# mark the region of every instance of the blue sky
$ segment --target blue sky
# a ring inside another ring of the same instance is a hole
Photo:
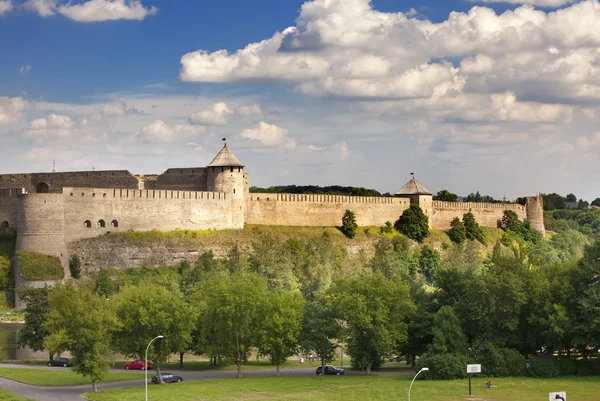
[[[477,190],[498,197],[514,197],[542,192],[574,192],[578,197],[594,200],[600,180],[596,159],[600,148],[600,75],[600,5],[597,0],[508,0],[508,4],[495,1],[292,0],[222,1],[98,0],[0,0],[0,49],[0,147],[11,151],[0,166],[2,172],[47,170],[55,158],[60,169],[126,168],[136,173],[159,173],[169,167],[207,164],[220,145],[219,138],[226,135],[234,152],[248,167],[252,184],[263,186],[294,183],[359,185],[393,193],[414,173],[433,192],[444,188],[463,194]]]

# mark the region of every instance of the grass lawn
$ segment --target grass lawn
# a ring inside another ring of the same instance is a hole
[[[149,387],[149,393],[152,398],[164,401],[203,401],[264,400],[331,401],[373,401],[406,400],[411,377],[390,374],[369,377],[363,376],[260,377],[239,379],[219,379]],[[513,378],[492,379],[496,388],[486,389],[482,386],[489,379],[481,378],[473,379],[473,398],[468,397],[468,381],[419,381],[414,384],[411,395],[411,401],[529,401],[546,400],[550,391],[567,391],[568,401],[597,401],[600,393],[600,377],[566,377],[568,378],[550,379]],[[104,390],[98,393],[85,393],[86,399],[96,401],[131,401],[143,399],[144,387]]]
[[[21,368],[0,368],[0,377],[6,378],[24,383],[35,385],[61,387],[83,385],[91,384],[90,377],[84,377],[68,369],[60,368],[56,368],[56,370],[48,370]],[[142,379],[144,378],[144,374],[116,373],[108,373],[103,382],[112,382]]]
[[[13,393],[0,389],[0,401],[32,401],[29,399],[25,398]]]

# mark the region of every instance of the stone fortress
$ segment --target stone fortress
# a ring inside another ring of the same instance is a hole
[[[0,223],[17,231],[16,250],[24,250],[59,257],[65,269],[65,277],[69,276],[67,244],[81,239],[94,237],[111,232],[188,229],[193,230],[218,229],[242,229],[245,224],[289,226],[339,226],[344,212],[348,209],[355,212],[359,226],[382,226],[386,221],[395,222],[412,203],[418,204],[429,218],[430,227],[437,229],[448,229],[452,219],[471,211],[481,226],[495,227],[505,210],[512,210],[522,219],[528,219],[537,230],[544,233],[542,198],[536,196],[527,198],[525,206],[518,204],[451,202],[433,201],[431,193],[413,178],[392,197],[369,197],[297,194],[249,193],[249,176],[240,162],[226,144],[207,167],[169,169],[159,176],[136,176],[125,170],[10,174],[0,175]],[[32,284],[23,282],[15,265],[16,287]]]

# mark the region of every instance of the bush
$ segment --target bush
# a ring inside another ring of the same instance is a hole
[[[10,261],[7,257],[0,255],[0,291],[5,291],[13,286],[13,277],[11,268]]]
[[[551,378],[560,376],[561,372],[557,359],[550,357],[541,357],[539,358],[534,358],[530,360],[530,365],[527,371],[527,375],[532,377],[541,378]]]
[[[501,348],[490,341],[477,341],[471,347],[472,353],[471,355],[472,359],[482,364],[482,373],[494,377],[519,376],[523,375],[525,368],[525,359],[517,350],[508,348]]]
[[[451,228],[448,233],[449,238],[454,242],[459,244],[463,243],[466,239],[466,230],[465,226],[461,220],[456,216],[451,223]]]
[[[417,364],[416,369],[417,371],[424,367],[429,367],[429,372],[420,375],[419,379],[444,380],[462,379],[467,377],[466,371],[466,367],[469,362],[469,358],[465,355],[448,353],[441,353],[443,354],[428,355],[420,359]]]
[[[351,210],[347,210],[342,218],[342,222],[341,231],[349,238],[354,238],[358,227],[355,214]]]
[[[506,364],[506,376],[520,376],[524,375],[525,371],[525,357],[518,352],[517,350],[509,348],[501,348],[501,354]]]
[[[74,279],[79,279],[79,278],[81,274],[81,262],[78,256],[74,255],[70,258],[69,263],[69,267],[71,275]]]
[[[426,238],[429,234],[428,218],[417,204],[411,204],[409,208],[405,210],[398,220],[394,225],[396,229],[408,237],[414,240],[421,241]]]
[[[53,280],[58,280],[64,278],[64,271],[61,262],[57,257],[40,254],[34,252],[24,251],[22,250],[17,252],[19,269],[22,277],[28,281]]]
[[[483,244],[487,243],[486,242],[485,233],[479,225],[476,220],[474,215],[470,212],[463,214],[463,223],[465,230],[466,238],[470,240],[476,240]]]
[[[380,227],[380,232],[383,233],[392,233],[393,231],[393,227],[391,222],[386,220],[385,225]]]

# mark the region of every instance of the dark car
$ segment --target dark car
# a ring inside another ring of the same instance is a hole
[[[181,376],[170,374],[172,373],[161,373],[163,383],[178,383],[183,381],[183,379]],[[159,379],[157,374],[156,376],[152,377],[151,382],[154,383],[159,383]]]
[[[344,375],[345,373],[344,369],[338,368],[331,365],[326,365],[325,368],[325,375]],[[316,369],[316,374],[318,375],[322,375],[322,368],[321,366]]]
[[[56,359],[49,361],[47,365],[50,366],[56,366],[65,367],[70,366],[70,360],[67,358],[60,358]]]

